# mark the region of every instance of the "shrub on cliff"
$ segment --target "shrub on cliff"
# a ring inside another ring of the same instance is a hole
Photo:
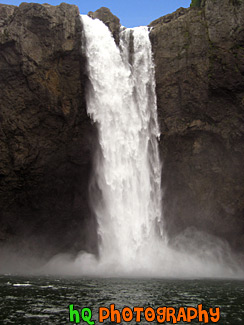
[[[201,5],[201,0],[192,0],[190,6],[191,7],[200,7]]]

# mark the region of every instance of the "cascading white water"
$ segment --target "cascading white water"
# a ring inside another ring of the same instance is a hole
[[[122,30],[120,36],[120,49],[116,44],[108,28],[99,20],[94,20],[87,16],[82,16],[84,34],[85,52],[87,59],[87,67],[90,84],[87,90],[87,105],[88,113],[98,127],[100,147],[96,156],[94,175],[96,185],[91,191],[91,199],[98,223],[98,229],[100,242],[99,251],[99,261],[94,261],[93,257],[84,254],[77,260],[82,266],[83,272],[116,275],[134,274],[164,276],[169,275],[180,276],[199,275],[220,276],[224,273],[232,276],[232,269],[227,266],[234,263],[226,245],[209,236],[194,231],[186,243],[185,235],[176,239],[174,245],[177,249],[168,246],[162,227],[161,206],[161,167],[158,151],[157,137],[159,133],[157,119],[157,112],[153,61],[148,27],[140,27]]]
[[[82,17],[85,35],[86,53],[88,61],[88,72],[91,85],[88,90],[87,97],[88,113],[97,124],[99,132],[100,150],[96,158],[95,177],[101,193],[101,200],[93,201],[94,207],[98,222],[98,229],[101,240],[100,251],[100,259],[119,264],[123,269],[138,263],[142,266],[145,262],[145,246],[152,245],[157,236],[155,229],[159,227],[161,218],[161,194],[160,190],[161,168],[158,154],[157,139],[158,132],[154,72],[148,27],[140,27],[133,29],[126,29],[121,32],[121,50],[117,47],[111,34],[103,23],[98,20],[93,20],[87,16]],[[134,46],[130,48],[130,40],[132,36]],[[131,55],[131,64],[128,62]]]
[[[244,277],[243,271],[227,244],[219,239],[195,229],[188,229],[172,240],[169,245],[162,228],[161,205],[162,194],[160,185],[161,175],[161,166],[158,153],[157,138],[158,134],[157,113],[155,90],[154,71],[148,28],[144,27],[122,30],[120,37],[120,48],[116,45],[108,28],[99,20],[94,20],[86,16],[81,16],[84,33],[83,37],[84,49],[87,60],[87,70],[90,83],[87,90],[87,105],[88,113],[97,125],[99,136],[99,143],[100,147],[96,154],[93,186],[91,190],[91,202],[97,218],[99,237],[99,257],[83,252],[74,260],[69,256],[55,256],[44,269],[49,273],[78,274],[100,276],[127,276],[186,277]]]

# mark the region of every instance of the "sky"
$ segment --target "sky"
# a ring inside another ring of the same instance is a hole
[[[172,12],[181,7],[189,8],[191,0],[80,0],[75,0],[59,1],[55,0],[37,1],[34,0],[30,1],[8,0],[0,0],[0,3],[18,5],[22,2],[29,2],[48,3],[52,5],[57,5],[63,2],[74,4],[78,6],[81,14],[86,14],[90,11],[94,11],[102,7],[108,7],[114,15],[115,15],[119,18],[122,25],[126,27],[134,27],[138,26],[147,25],[152,21],[162,16]]]

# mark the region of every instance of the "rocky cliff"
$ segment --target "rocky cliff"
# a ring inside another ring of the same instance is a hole
[[[163,158],[164,210],[167,230],[171,235],[175,235],[190,226],[210,232],[229,241],[235,249],[244,251],[244,95],[244,1],[224,1],[207,0],[202,2],[202,8],[179,9],[174,13],[161,18],[151,23],[152,30],[151,35],[156,67],[156,76],[159,118],[161,129],[160,150]]]
[[[98,140],[95,129],[86,113],[85,96],[85,59],[82,54],[82,28],[77,7],[64,4],[56,6],[23,3],[19,7],[0,5],[0,169],[0,243],[11,245],[17,242],[19,247],[44,250],[52,254],[62,251],[77,251],[81,249],[96,251],[96,223],[91,212],[88,193],[92,164],[92,154]],[[202,0],[202,8],[180,9],[151,23],[151,37],[156,67],[156,86],[158,101],[158,111],[161,133],[159,145],[163,162],[164,214],[166,229],[171,238],[189,227],[195,227],[226,239],[235,249],[244,251],[244,123],[244,22],[244,1],[224,1]],[[119,20],[105,7],[93,13],[88,13],[91,17],[101,19],[111,30],[118,44]]]
[[[84,94],[85,72],[85,61],[81,51],[81,24],[77,7],[64,4],[56,6],[22,3],[19,7],[0,5],[0,150],[1,154],[0,165],[0,242],[9,245],[18,243],[19,248],[44,251],[50,255],[54,252],[96,248],[92,239],[96,234],[96,225],[89,208],[88,191],[92,160],[92,148],[96,135],[87,115]]]

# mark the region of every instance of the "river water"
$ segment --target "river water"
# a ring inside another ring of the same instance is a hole
[[[0,277],[0,324],[73,324],[69,320],[69,305],[73,304],[75,309],[80,310],[86,307],[91,309],[92,313],[92,320],[97,324],[99,307],[109,307],[112,303],[120,312],[125,306],[133,308],[134,306],[155,308],[164,306],[177,308],[182,307],[196,306],[202,304],[204,309],[220,307],[220,319],[218,324],[223,324],[244,325],[244,281],[234,280],[189,280],[155,279],[83,278],[33,277],[25,277],[4,275]],[[141,320],[141,324],[149,324],[142,315]],[[190,324],[199,324],[198,319],[194,319]],[[103,324],[111,324],[111,322],[105,320]],[[134,319],[128,324],[136,324]],[[183,321],[177,324],[185,324]],[[157,324],[155,320],[152,324]],[[87,324],[82,321],[81,324]],[[215,324],[210,321],[209,324]]]

